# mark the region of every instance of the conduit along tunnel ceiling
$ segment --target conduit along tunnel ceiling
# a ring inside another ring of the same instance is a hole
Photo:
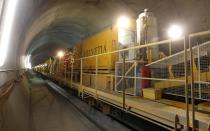
[[[22,47],[20,50],[22,54],[26,53],[31,55],[31,59],[33,66],[43,62],[51,56],[55,55],[59,48],[60,49],[71,47],[88,37],[104,28],[109,26],[116,22],[117,18],[122,15],[127,16],[131,18],[137,19],[138,15],[146,8],[153,12],[154,16],[157,18],[158,38],[160,40],[168,37],[167,30],[170,25],[174,23],[178,23],[185,27],[185,31],[190,33],[195,32],[201,31],[209,29],[210,25],[210,16],[208,13],[210,10],[209,6],[210,4],[209,0],[204,0],[200,1],[194,0],[189,1],[175,0],[128,0],[130,1],[122,0],[34,0],[33,3],[34,8],[33,17],[31,21],[31,25],[25,27],[26,36],[25,34]]]

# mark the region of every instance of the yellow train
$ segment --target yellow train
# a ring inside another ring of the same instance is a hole
[[[138,23],[134,20],[130,20],[130,25],[126,28],[121,28],[115,24],[87,38],[79,43],[75,44],[74,50],[66,51],[65,55],[71,52],[73,57],[69,58],[70,60],[66,62],[66,57],[58,57],[56,56],[52,57],[44,63],[35,67],[35,70],[46,73],[54,77],[59,77],[59,79],[67,79],[86,87],[96,88],[100,90],[109,91],[122,91],[123,77],[122,71],[123,69],[123,54],[125,58],[125,86],[127,94],[142,96],[153,99],[160,99],[163,92],[184,96],[185,75],[184,58],[184,50],[167,56],[164,55],[168,50],[161,50],[160,44],[142,47],[140,43],[136,44],[138,40]],[[196,53],[194,57],[193,65],[194,65],[193,71],[194,73],[195,83],[208,82],[210,79],[209,66],[208,59],[203,65],[197,66],[203,63],[203,60],[209,58],[209,42],[205,42],[192,48],[194,53],[200,50],[200,54]],[[204,86],[199,84],[196,91],[199,95],[198,99],[210,99],[210,88],[208,91],[207,84]],[[141,36],[140,38],[144,41],[147,38],[146,42],[152,42],[150,38],[155,33],[148,33],[151,30],[145,30],[148,34],[142,38],[142,34],[144,36],[145,32],[140,32]],[[153,28],[155,27],[142,24],[144,28]],[[170,42],[169,40],[164,45],[169,46]],[[123,50],[127,48],[130,49],[123,52],[118,50]],[[188,73],[188,80],[192,79]],[[152,24],[151,20],[148,24]],[[205,88],[201,89],[201,85]],[[156,32],[153,29],[152,32]]]
[[[130,26],[125,29],[121,29],[115,24],[99,32],[76,44],[74,48],[66,50],[64,56],[53,56],[43,63],[34,67],[34,70],[39,72],[51,79],[64,84],[74,89],[78,92],[78,95],[87,100],[89,104],[94,105],[95,100],[100,100],[97,102],[106,102],[102,104],[103,110],[110,111],[110,106],[117,107],[131,113],[153,119],[158,122],[163,118],[161,122],[165,124],[165,120],[170,120],[174,126],[173,122],[176,115],[184,117],[184,113],[185,104],[176,101],[161,99],[162,94],[171,94],[184,97],[185,76],[184,57],[184,51],[177,51],[176,53],[166,56],[167,52],[169,52],[165,47],[170,45],[171,40],[155,42],[158,39],[150,39],[151,36],[156,36],[153,29],[150,35],[151,30],[142,31],[139,36],[137,21],[131,19]],[[193,47],[193,70],[195,82],[195,98],[208,101],[210,100],[210,61],[210,57],[209,53],[210,45],[209,41],[206,40],[200,44]],[[209,116],[207,115],[196,118],[209,126],[208,120]],[[141,23],[141,27],[145,28],[143,30],[150,28],[154,28],[154,26],[149,26]],[[188,52],[188,72],[190,71],[189,60],[190,60],[189,49]],[[122,95],[123,87],[122,89],[124,83],[126,95]],[[191,79],[190,73],[188,74],[189,84]],[[139,37],[140,37],[140,44],[138,41]],[[209,112],[209,104],[207,108]],[[159,115],[158,119],[155,118]],[[159,100],[157,102],[153,100]],[[123,75],[123,70],[125,71]]]
[[[92,74],[96,73],[96,67],[97,69],[97,73],[99,74],[113,75],[113,74],[115,70],[115,65],[116,61],[119,61],[119,53],[117,53],[102,55],[95,57],[91,57],[90,56],[106,53],[115,51],[119,50],[119,46],[118,42],[119,36],[119,29],[117,25],[113,25],[113,26],[105,28],[105,29],[86,39],[75,45],[74,50],[74,61],[73,68],[74,74],[75,74],[73,79],[78,82],[80,81],[79,79],[81,64],[80,58],[83,58],[82,63],[82,67],[84,75],[83,76],[83,85],[93,87],[95,82],[94,83],[95,79],[91,74]],[[55,56],[51,58],[44,63],[36,67],[36,70],[43,71],[48,73],[51,72],[51,74],[55,74],[57,71],[57,74],[63,74],[66,72],[70,73],[71,69],[64,69],[66,68],[64,64],[64,58],[60,58]],[[103,89],[109,89],[113,88],[114,84],[114,77],[110,76],[98,75],[98,81],[100,81],[96,84],[101,87]],[[130,22],[130,26],[126,29],[128,33],[132,32],[133,42],[134,40],[135,36],[135,22],[136,21],[132,20]],[[85,73],[89,73],[89,75],[85,75]],[[97,64],[96,66],[96,62],[97,60]],[[89,57],[91,58],[85,58]]]

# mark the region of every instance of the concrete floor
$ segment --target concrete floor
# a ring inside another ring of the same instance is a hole
[[[0,131],[96,131],[100,130],[95,124],[90,121],[84,116],[72,105],[63,98],[50,91],[45,85],[41,79],[31,77],[30,83],[25,77],[21,82],[16,84],[11,93],[5,98],[0,98]]]

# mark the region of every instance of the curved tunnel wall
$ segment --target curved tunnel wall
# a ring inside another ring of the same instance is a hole
[[[73,46],[76,43],[100,30],[116,21],[116,18],[121,14],[126,14],[132,18],[136,18],[139,13],[141,13],[144,8],[149,8],[154,14],[157,18],[158,22],[158,28],[160,39],[166,39],[166,33],[169,26],[173,23],[178,23],[182,24],[185,28],[186,32],[194,32],[198,31],[207,30],[210,25],[210,17],[208,14],[209,9],[208,6],[210,2],[208,0],[198,1],[195,0],[189,1],[171,0],[173,1],[161,0],[154,1],[150,0],[133,0],[129,1],[119,0],[91,0],[67,1],[63,0],[47,8],[44,12],[39,14],[28,31],[29,32],[25,40],[24,45],[24,52],[33,53],[39,47],[44,47],[43,45],[51,43],[61,43],[62,48]],[[34,60],[34,64],[38,64],[49,56],[45,55],[41,61]],[[42,40],[44,36],[46,39]],[[54,44],[50,45],[54,47]],[[54,42],[51,41],[54,39]]]
[[[165,33],[169,25],[174,22],[182,23],[188,32],[196,32],[210,29],[210,15],[208,14],[210,11],[210,0],[204,0],[200,1],[196,0],[187,1],[179,0],[156,0],[154,3],[154,0],[128,0],[130,1],[122,0],[19,0],[19,6],[17,13],[13,35],[12,43],[6,63],[1,69],[20,68],[22,64],[20,62],[21,56],[28,54],[32,54],[32,60],[35,65],[43,61],[54,53],[57,48],[63,48],[70,47],[89,36],[112,24],[120,14],[124,14],[129,16],[135,18],[140,14],[145,7],[151,10],[157,18],[158,24],[158,28],[160,39],[165,39],[166,34]],[[0,83],[4,83],[8,77],[4,73],[5,80],[1,79]]]
[[[123,8],[127,9],[122,4],[120,7],[119,3],[108,0],[96,5],[91,3],[87,3],[79,1],[72,1],[64,3],[61,2],[60,4],[54,6],[48,10],[39,17],[34,22],[29,30],[28,36],[24,42],[24,48],[22,52],[27,52],[32,53],[38,46],[42,46],[44,44],[48,44],[51,39],[55,39],[54,43],[64,43],[67,45],[63,47],[67,47],[72,46],[76,43],[80,41],[103,28],[104,28],[111,24],[113,19],[114,15],[116,16],[122,12]],[[46,41],[40,40],[44,38],[48,37]],[[125,12],[131,12],[129,8]],[[40,34],[44,34],[41,37]],[[37,40],[39,42],[33,42]],[[104,9],[100,8],[103,7]]]
[[[20,69],[20,59],[19,50],[21,47],[21,41],[23,40],[24,32],[26,26],[30,26],[28,22],[30,17],[32,13],[34,8],[33,3],[33,1],[29,0],[18,0],[18,7],[21,7],[16,9],[16,13],[15,15],[13,29],[11,34],[11,38],[9,46],[9,49],[7,53],[7,57],[3,66],[0,67],[0,87],[10,80],[14,80],[21,71],[11,71],[5,72],[5,70],[11,70]]]

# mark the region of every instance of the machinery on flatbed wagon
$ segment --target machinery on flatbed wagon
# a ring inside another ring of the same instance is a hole
[[[185,119],[185,107],[184,103],[163,98],[166,95],[173,95],[171,96],[186,98],[186,87],[189,94],[187,97],[191,98],[190,94],[191,90],[190,85],[194,87],[194,99],[207,102],[207,104],[200,104],[196,105],[196,110],[210,111],[208,101],[210,101],[210,73],[209,68],[210,64],[209,59],[210,46],[209,37],[210,31],[189,35],[190,42],[193,46],[192,50],[186,48],[186,42],[185,38],[174,39],[158,41],[157,22],[153,14],[147,10],[139,15],[137,20],[132,19],[130,20],[124,17],[120,18],[121,21],[82,41],[66,51],[63,56],[56,56],[52,57],[44,63],[36,66],[34,70],[38,71],[49,78],[64,84],[78,91],[79,96],[83,98],[87,95],[93,98],[107,103],[115,107],[125,110],[130,113],[148,118],[155,123],[160,120],[163,125],[173,126],[175,118],[178,114],[180,121],[180,125],[186,126]],[[207,128],[209,124],[210,119],[207,114],[197,114],[198,123]]]

